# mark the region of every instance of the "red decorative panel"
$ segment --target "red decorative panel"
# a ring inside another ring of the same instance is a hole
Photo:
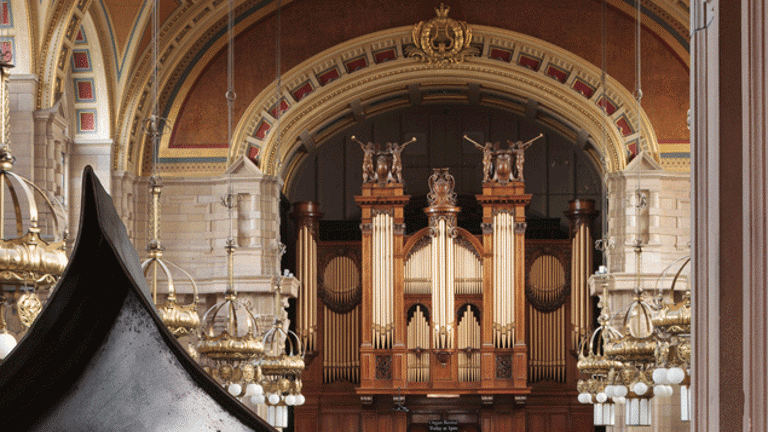
[[[541,62],[540,60],[535,58],[523,55],[520,55],[518,62],[521,66],[527,67],[535,71],[539,69]]]
[[[594,88],[593,88],[584,82],[578,79],[576,79],[573,84],[573,88],[586,97],[589,98],[593,95],[594,91]]]
[[[73,54],[74,68],[77,70],[86,70],[90,69],[90,65],[89,58],[87,51],[74,51]]]
[[[258,157],[260,153],[260,147],[256,145],[252,144],[251,143],[248,149],[247,156],[252,162],[257,163]]]
[[[86,40],[83,33],[82,28],[81,28],[76,35],[75,40],[76,43],[81,43],[86,41]]]
[[[79,121],[80,131],[95,131],[95,113],[91,112],[79,112]]]
[[[286,112],[289,108],[290,107],[288,103],[285,99],[281,99],[280,103],[279,104],[279,113],[278,110],[278,105],[277,103],[268,111],[272,117],[277,119],[279,115],[282,115],[282,113]]]
[[[617,107],[610,100],[603,96],[599,99],[598,106],[599,106],[603,107],[608,115],[611,115],[616,111]]]
[[[380,63],[396,59],[397,55],[395,49],[389,49],[380,51],[374,53],[374,59],[377,64]]]
[[[255,133],[255,137],[261,140],[263,140],[265,137],[267,133],[271,128],[271,124],[269,124],[266,120],[262,119],[257,128]]]
[[[309,80],[296,89],[291,92],[293,99],[298,102],[307,95],[314,91],[314,87],[313,87],[311,82]]]
[[[633,131],[628,122],[626,118],[626,117],[623,116],[619,118],[619,119],[616,123],[617,126],[620,130],[623,135],[623,136],[627,136],[633,133]]]
[[[637,146],[637,142],[633,142],[627,146],[629,152],[631,156],[630,159],[638,154]]]
[[[8,1],[3,1],[0,5],[0,25],[9,25],[11,24],[10,19],[10,13]]]
[[[317,78],[321,85],[325,85],[330,82],[340,77],[339,69],[335,67],[321,74]]]
[[[547,69],[546,74],[547,75],[558,80],[559,81],[563,83],[566,81],[568,74],[564,71],[554,66],[550,65]]]
[[[4,41],[0,42],[0,52],[2,53],[3,59],[4,61],[9,62],[13,62],[13,45],[11,41]]]
[[[348,73],[351,73],[355,71],[363,68],[367,66],[367,59],[363,56],[351,60],[345,63],[345,67]]]
[[[92,82],[88,81],[77,81],[77,98],[80,100],[92,100],[94,99]]]
[[[492,47],[490,50],[489,55],[490,58],[507,62],[511,62],[512,52],[510,51],[499,48]]]

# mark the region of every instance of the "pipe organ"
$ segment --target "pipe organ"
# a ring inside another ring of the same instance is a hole
[[[571,222],[572,255],[571,268],[571,288],[573,300],[571,304],[571,318],[572,328],[570,344],[573,350],[578,350],[579,341],[592,329],[592,306],[589,294],[588,280],[593,268],[593,241],[591,231],[592,222],[597,215],[593,200],[572,200],[569,204],[569,210],[565,213]]]
[[[408,348],[407,361],[408,369],[407,373],[409,382],[428,382],[430,378],[430,358],[428,348],[430,345],[430,338],[429,313],[426,307],[420,304],[415,304],[408,310],[407,331],[407,350]]]
[[[541,245],[534,242],[527,248],[526,278],[527,322],[529,353],[529,382],[534,383],[548,381],[561,383],[565,382],[568,350],[567,335],[567,311],[566,302],[570,293],[569,274],[567,264],[568,258],[567,254],[569,245],[566,241],[551,241]]]
[[[589,299],[581,284],[591,272],[587,235],[572,241],[526,241],[525,208],[532,196],[525,193],[521,167],[514,163],[514,152],[504,152],[496,174],[492,165],[477,200],[482,209],[482,224],[475,235],[456,224],[461,210],[456,204],[455,179],[446,169],[435,169],[428,181],[430,189],[424,211],[430,223],[426,228],[406,234],[405,205],[411,201],[398,177],[388,174],[396,160],[385,153],[397,145],[378,146],[360,145],[378,164],[364,166],[364,185],[356,200],[361,209],[361,242],[318,242],[316,232],[304,227],[317,225],[318,209],[296,211],[298,221],[309,219],[313,223],[298,223],[296,263],[303,286],[297,307],[299,326],[308,346],[315,347],[302,377],[308,404],[296,408],[296,430],[427,430],[428,419],[443,419],[433,406],[448,407],[461,421],[475,424],[459,430],[527,430],[525,411],[541,387],[549,396],[560,391],[565,411],[580,409],[572,400],[576,379],[575,359],[570,350],[571,339],[589,326]],[[581,260],[572,268],[571,254]]]
[[[493,335],[494,343],[497,348],[511,348],[514,343],[514,329],[515,319],[514,315],[515,305],[515,266],[503,265],[495,265],[494,270],[493,284],[494,288],[494,306]],[[499,263],[514,263],[514,246],[515,236],[514,229],[515,225],[514,216],[505,210],[497,212],[493,217],[493,239],[494,255]]]
[[[372,220],[372,281],[373,297],[378,300],[371,312],[373,317],[372,336],[374,347],[378,349],[384,349],[391,348],[393,336],[393,263],[392,248],[393,242],[394,218],[392,212],[384,211],[375,211]]]

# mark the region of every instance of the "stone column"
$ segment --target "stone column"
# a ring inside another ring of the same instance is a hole
[[[763,129],[766,118],[765,57],[762,46],[765,42],[765,6],[763,0],[746,0],[735,2],[695,0],[691,5],[692,40],[691,101],[692,114],[691,135],[693,190],[693,269],[694,287],[692,291],[693,311],[693,415],[692,430],[747,431],[765,430],[765,399],[754,390],[765,389],[765,302],[765,251],[759,248],[766,240],[764,218],[766,168],[764,160],[766,143]]]

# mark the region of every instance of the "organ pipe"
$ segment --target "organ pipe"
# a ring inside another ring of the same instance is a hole
[[[297,329],[306,351],[316,351],[317,313],[317,234],[318,222],[322,215],[317,204],[312,202],[302,202],[296,204],[294,211],[294,218],[299,228],[296,242],[297,258],[297,276],[301,284],[297,307],[298,313]]]
[[[338,381],[345,381],[353,383],[359,383],[359,356],[360,336],[359,332],[360,322],[360,305],[345,314],[338,314],[324,306],[324,345],[323,378],[325,383],[330,383]]]
[[[449,349],[453,347],[453,334],[454,300],[455,294],[454,285],[455,281],[454,274],[454,266],[445,264],[454,262],[453,239],[450,232],[452,228],[447,223],[444,217],[436,220],[433,241],[437,246],[432,248],[432,305],[435,336],[434,341],[434,349]]]
[[[577,200],[569,201],[569,210],[565,213],[571,222],[572,259],[571,264],[571,349],[577,350],[579,342],[591,327],[592,316],[591,311],[591,303],[588,285],[588,279],[593,269],[593,243],[591,229],[592,222],[598,213],[595,209],[593,200]]]
[[[494,265],[493,279],[494,293],[494,317],[493,324],[495,345],[499,348],[510,348],[514,345],[515,275],[515,252],[514,248],[515,238],[513,215],[505,211],[501,211],[494,214],[493,231]]]
[[[393,215],[385,212],[379,212],[373,218],[372,226],[373,280],[373,335],[374,349],[386,349],[391,347],[393,335],[393,262],[394,221]]]
[[[479,318],[473,311],[471,305],[464,305],[459,312],[460,316],[457,330],[458,334],[458,349],[463,352],[458,353],[458,363],[459,381],[464,382],[469,382],[480,381],[480,323]]]
[[[430,345],[429,336],[430,335],[426,309],[421,305],[414,305],[412,313],[407,323],[407,340],[406,342],[408,351],[407,358],[407,378],[409,382],[427,382],[430,378],[430,355],[427,349]]]
[[[414,246],[405,263],[404,280],[404,294],[431,294],[431,289],[432,267],[431,263],[432,255],[432,242],[430,236],[425,236]]]
[[[565,382],[567,348],[566,309],[563,300],[563,295],[567,294],[565,271],[560,260],[553,255],[543,254],[534,260],[529,271],[528,316],[528,337],[530,346],[529,367],[529,382],[537,382],[546,380],[556,382]]]

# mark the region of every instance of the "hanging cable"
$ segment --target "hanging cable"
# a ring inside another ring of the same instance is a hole
[[[234,88],[234,37],[233,33],[234,15],[234,0],[229,0],[228,20],[227,29],[228,42],[227,59],[227,91],[225,95],[227,102],[227,142],[228,146],[232,147],[233,118],[233,108],[236,95]],[[228,210],[229,228],[228,238],[226,244],[228,259],[228,291],[234,292],[234,264],[233,255],[235,246],[233,212],[235,207],[232,176],[232,170],[230,165],[228,177],[228,189],[227,196],[224,203]]]

